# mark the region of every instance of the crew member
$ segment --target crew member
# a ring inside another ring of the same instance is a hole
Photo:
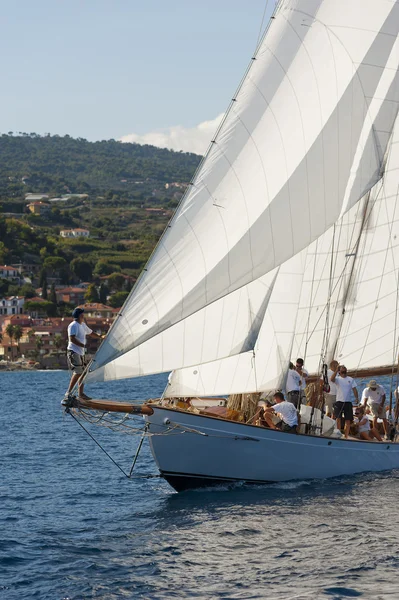
[[[86,344],[86,337],[88,336],[101,339],[106,336],[101,336],[91,330],[84,321],[84,308],[75,308],[71,316],[75,319],[69,324],[68,329],[67,363],[72,374],[69,386],[64,398],[67,399],[83,372],[85,365],[85,358],[84,356]],[[80,399],[90,400],[91,398],[84,393],[84,385],[82,381],[78,382],[78,395]]]
[[[351,422],[353,421],[353,406],[351,398],[352,389],[357,403],[358,401],[358,394],[355,380],[347,375],[347,368],[343,365],[337,365],[336,369],[331,377],[331,381],[336,384],[337,388],[336,402],[334,406],[334,415],[337,421],[337,426],[340,430],[342,426],[342,416],[345,421],[345,425],[344,434],[347,439],[349,436]]]
[[[276,404],[271,407],[264,410],[264,418],[269,427],[273,429],[278,429],[284,432],[291,433],[297,433],[298,423],[298,413],[292,402],[285,401],[284,396],[281,392],[276,392],[273,397],[276,403]],[[280,421],[275,425],[274,421],[275,414],[279,417]]]
[[[384,387],[382,385],[378,384],[376,380],[371,380],[363,391],[361,401],[365,409],[366,409],[367,404],[370,409],[373,419],[373,428],[378,430],[377,422],[378,418],[382,419],[386,439],[388,439],[388,422],[386,418],[385,409],[384,405],[385,405],[386,396]]]

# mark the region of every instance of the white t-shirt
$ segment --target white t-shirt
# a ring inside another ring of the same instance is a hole
[[[357,388],[356,383],[353,378],[348,376],[344,377],[337,375],[335,382],[337,388],[336,399],[337,402],[352,402],[351,397],[351,393],[352,389]]]
[[[370,420],[366,417],[368,416],[364,416],[360,419],[358,419],[358,429],[359,433],[363,432],[367,432],[370,431],[371,427],[370,424]],[[359,424],[363,422],[363,421],[365,422],[361,425]]]
[[[384,387],[378,384],[376,389],[374,390],[371,389],[367,387],[363,390],[361,401],[363,403],[365,403],[366,399],[368,400],[368,404],[375,403],[381,404],[382,398],[385,394],[385,390]]]
[[[330,390],[328,393],[332,395],[336,395],[337,393],[337,387],[335,383],[331,381],[331,377],[334,373],[334,371],[330,369],[328,369],[327,374],[328,381],[330,386]],[[324,379],[322,375],[320,379],[322,380]]]
[[[80,355],[84,355],[84,348],[77,345],[71,342],[70,337],[75,336],[82,344],[86,345],[86,335],[87,335],[93,332],[83,321],[81,324],[76,321],[74,321],[69,324],[68,329],[68,336],[69,340],[68,344],[67,349],[75,352]]]
[[[297,391],[305,389],[306,385],[306,379],[300,375],[295,369],[289,369],[287,378],[286,387],[286,392]],[[303,372],[305,376],[308,376],[308,372],[303,368]]]
[[[277,403],[273,405],[273,409],[275,412],[287,425],[292,426],[298,425],[298,414],[296,409],[294,405],[290,402],[285,401],[283,402]]]

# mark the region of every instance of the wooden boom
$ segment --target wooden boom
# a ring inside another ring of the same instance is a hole
[[[109,412],[116,412],[147,415],[152,415],[154,411],[151,407],[145,404],[141,405],[134,405],[127,402],[116,402],[111,400],[93,399],[87,400],[76,398],[71,407],[80,408],[84,408],[93,410],[97,410]]]

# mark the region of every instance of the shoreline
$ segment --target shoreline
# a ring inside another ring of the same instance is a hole
[[[41,371],[45,370],[52,371],[64,370],[67,371],[68,369],[62,365],[52,366],[43,365],[38,362],[31,364],[20,362],[4,361],[0,361],[0,372],[28,371]]]

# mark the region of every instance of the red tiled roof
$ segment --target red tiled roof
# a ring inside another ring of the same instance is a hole
[[[47,301],[42,298],[42,297],[36,296],[38,297],[35,297],[27,299],[27,302],[45,302]]]
[[[57,288],[56,293],[59,294],[63,293],[64,294],[72,293],[76,293],[84,294],[86,293],[84,289],[83,288],[71,287],[66,287],[68,288],[58,289]]]
[[[86,304],[80,305],[79,308],[82,308],[86,310],[107,310],[111,311],[112,309],[112,307],[105,305],[101,303],[88,303]]]

